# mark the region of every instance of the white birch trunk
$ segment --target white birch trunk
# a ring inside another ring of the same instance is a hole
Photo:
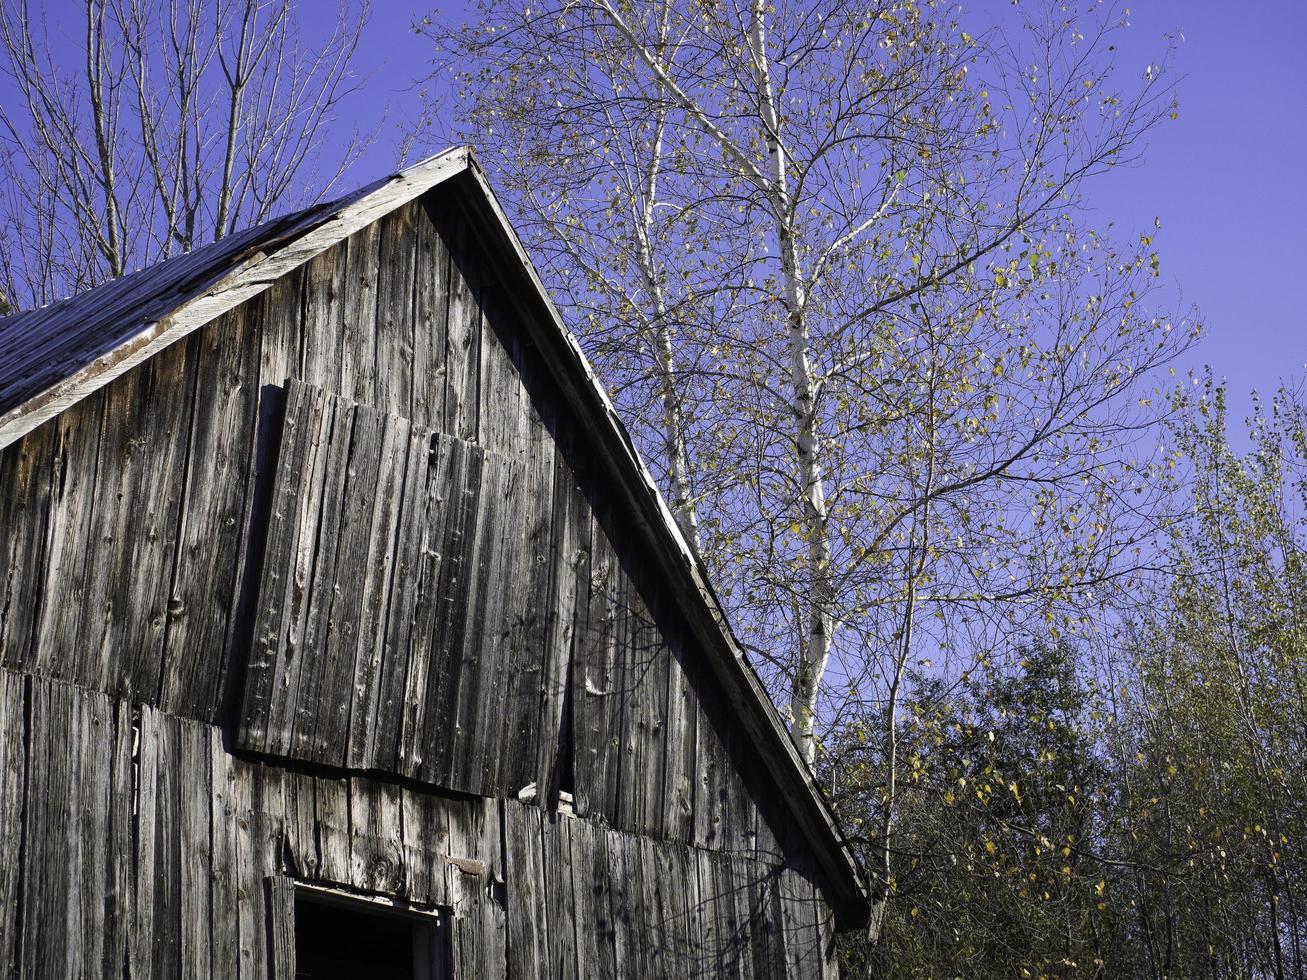
[[[768,153],[767,189],[781,259],[792,399],[791,408],[796,422],[795,459],[802,492],[801,521],[807,548],[808,583],[806,636],[801,644],[791,693],[790,714],[794,737],[804,758],[811,764],[815,757],[814,731],[818,693],[828,663],[834,625],[832,606],[831,555],[823,471],[820,460],[820,438],[816,417],[815,388],[806,311],[806,297],[794,228],[794,215],[788,187],[788,168],[767,58],[764,0],[753,0],[749,30],[749,43],[756,74],[759,107]]]
[[[660,113],[656,122],[650,160],[643,197],[637,220],[638,261],[652,307],[656,368],[663,419],[664,452],[667,464],[672,513],[685,539],[697,555],[700,550],[698,517],[691,490],[689,459],[680,399],[676,385],[676,358],[672,334],[667,319],[666,301],[659,278],[652,244],[654,213],[663,148],[665,113]]]
[[[780,123],[767,58],[764,0],[752,2],[747,41],[754,64],[759,113],[768,150],[767,172],[760,170],[747,152],[734,143],[668,72],[659,56],[642,43],[611,0],[595,0],[595,9],[605,15],[652,74],[655,81],[722,150],[767,197],[773,220],[782,267],[781,272],[791,378],[792,412],[795,418],[795,454],[802,499],[801,523],[807,548],[806,632],[802,640],[791,693],[790,714],[793,735],[804,758],[811,764],[815,757],[814,731],[818,693],[829,658],[834,626],[831,551],[815,402],[815,384],[805,306],[805,287],[793,227],[795,218],[788,188],[788,166],[780,131]]]

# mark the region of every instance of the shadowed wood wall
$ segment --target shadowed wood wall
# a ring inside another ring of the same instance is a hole
[[[292,962],[277,944],[294,909],[274,900],[272,879],[284,878],[399,898],[417,908],[451,909],[455,976],[557,977],[820,976],[832,938],[830,915],[808,876],[749,858],[651,840],[512,801],[450,796],[405,783],[334,771],[267,764],[225,752],[218,728],[59,682],[0,671],[0,837],[7,859],[0,866],[0,973],[35,978],[91,976],[143,978],[269,977],[269,964]]]

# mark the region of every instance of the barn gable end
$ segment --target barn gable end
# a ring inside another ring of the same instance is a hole
[[[506,948],[509,975],[535,976],[537,968],[586,974],[583,964],[637,955],[629,975],[653,975],[663,940],[689,958],[743,935],[755,975],[812,975],[829,962],[829,909],[846,925],[857,924],[866,901],[824,803],[728,633],[700,570],[538,283],[473,163],[461,150],[337,203],[174,261],[189,266],[159,288],[118,286],[111,313],[84,304],[71,318],[85,331],[91,312],[115,326],[113,345],[65,340],[55,376],[7,369],[0,389],[0,659],[11,704],[0,721],[21,728],[30,782],[7,795],[0,780],[0,812],[22,811],[31,835],[30,759],[45,730],[31,707],[45,698],[78,706],[114,735],[100,752],[157,727],[160,780],[179,758],[204,760],[200,792],[212,811],[206,840],[188,841],[185,811],[160,826],[176,851],[234,855],[231,873],[247,877],[254,906],[235,916],[242,955],[262,963],[274,956],[244,922],[275,907],[276,888],[265,880],[323,881],[409,901],[457,906],[453,895],[468,888],[456,960],[482,969]],[[0,320],[0,353],[18,356],[58,319],[56,310]],[[220,839],[215,813],[259,813],[258,840]],[[502,827],[456,844],[461,806]],[[217,949],[217,894],[207,894],[209,948]],[[431,866],[442,854],[472,862],[470,875]],[[114,765],[87,775],[114,798]],[[571,940],[557,939],[557,919],[566,910]],[[623,920],[591,936],[585,923]],[[433,858],[426,830],[445,842]]]

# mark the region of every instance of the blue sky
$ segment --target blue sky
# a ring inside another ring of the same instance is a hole
[[[1307,33],[1307,4],[1290,0],[1241,4],[1173,0],[1138,5],[1132,12],[1132,28],[1122,56],[1145,64],[1164,33],[1178,32],[1174,66],[1179,77],[1180,118],[1154,133],[1142,165],[1113,175],[1094,190],[1095,215],[1127,232],[1150,225],[1155,215],[1161,218],[1160,248],[1165,278],[1185,299],[1199,306],[1207,332],[1194,364],[1210,363],[1238,394],[1255,387],[1268,392],[1282,379],[1303,378],[1307,359],[1307,325],[1301,288],[1307,236],[1307,114],[1302,101],[1302,42]],[[1233,404],[1246,408],[1247,398],[1237,398]]]
[[[1239,396],[1255,386],[1267,392],[1281,380],[1307,376],[1307,325],[1300,289],[1307,231],[1307,184],[1302,175],[1307,148],[1307,116],[1301,93],[1302,42],[1307,35],[1307,1],[1281,0],[1234,4],[1217,0],[1155,0],[1130,7],[1131,28],[1119,39],[1122,74],[1137,75],[1166,48],[1165,36],[1175,36],[1174,68],[1179,80],[1180,117],[1151,134],[1143,163],[1096,182],[1089,197],[1097,225],[1111,225],[1127,241],[1159,219],[1163,276],[1178,304],[1199,306],[1208,336],[1183,368],[1197,370],[1210,363]],[[359,57],[365,87],[342,107],[344,121],[379,137],[355,177],[358,182],[393,169],[403,124],[417,113],[414,80],[426,74],[430,45],[410,29],[414,19],[437,8],[458,19],[466,6],[462,1],[432,8],[418,0],[376,0]],[[1001,17],[1012,0],[974,0],[968,6],[978,21]],[[72,23],[80,19],[75,0],[46,0],[45,11],[53,24],[66,4]],[[300,5],[300,18],[311,29],[317,2]],[[1246,396],[1232,402],[1240,411],[1248,405]],[[7,96],[6,80],[0,78],[0,99]]]
[[[1178,304],[1199,306],[1207,336],[1183,368],[1197,370],[1207,363],[1229,380],[1238,410],[1249,405],[1244,393],[1255,387],[1268,392],[1281,380],[1307,375],[1307,320],[1301,288],[1307,256],[1307,114],[1302,97],[1302,43],[1307,34],[1307,3],[1291,0],[1238,4],[1208,0],[1159,0],[1129,7],[1130,29],[1119,37],[1122,74],[1137,75],[1166,48],[1166,36],[1174,36],[1174,72],[1178,78],[1179,118],[1151,134],[1142,163],[1096,182],[1089,196],[1097,225],[1111,225],[1127,241],[1159,219],[1163,278]],[[350,104],[363,129],[381,101],[389,101],[395,114],[366,165],[381,172],[393,163],[396,125],[416,99],[410,84],[430,54],[426,43],[407,28],[423,7],[382,1],[368,27],[362,62],[372,74],[365,97]],[[1009,6],[1009,0],[969,4],[982,17]],[[451,3],[442,9],[457,18],[464,5]]]

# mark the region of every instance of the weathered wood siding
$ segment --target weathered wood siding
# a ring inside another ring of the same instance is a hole
[[[4,665],[65,679],[207,722],[241,709],[247,747],[308,760],[382,769],[462,791],[511,796],[533,781],[544,795],[556,791],[568,759],[578,810],[623,829],[710,847],[779,853],[766,779],[748,746],[733,744],[730,709],[655,582],[643,581],[617,514],[608,513],[570,419],[560,415],[551,388],[454,201],[437,193],[392,213],[21,440],[0,455],[0,644]]]
[[[810,874],[811,856],[673,601],[650,568],[520,324],[524,308],[501,286],[450,189],[442,187],[369,226],[0,452],[0,667],[9,669],[0,716],[0,835],[24,813],[20,861],[0,861],[0,932],[32,971],[36,938],[62,940],[87,927],[106,931],[63,955],[115,965],[113,957],[136,956],[136,975],[193,973],[231,976],[266,959],[265,877],[281,873],[437,904],[475,901],[481,937],[522,977],[558,967],[581,976],[641,972],[664,940],[693,960],[667,974],[738,972],[813,976],[831,925]],[[485,879],[464,880],[439,862],[445,852],[485,862]],[[75,760],[57,755],[46,733],[71,733],[94,744]],[[561,909],[575,916],[573,948],[557,947]],[[451,828],[430,854],[413,828]],[[548,814],[564,791],[578,819]],[[531,784],[544,811],[512,802]],[[61,961],[34,975],[66,975],[80,967]],[[63,904],[82,879],[93,897]],[[58,825],[50,838],[30,832],[41,820]]]
[[[30,977],[265,978],[286,937],[288,902],[275,900],[275,877],[400,897],[416,907],[445,907],[451,911],[455,976],[537,978],[737,976],[821,977],[832,938],[829,914],[807,877],[762,862],[639,837],[511,801],[449,797],[407,784],[324,770],[285,769],[224,752],[220,729],[55,681],[0,670],[0,724],[4,730],[5,767],[0,772],[0,807],[8,876],[0,882],[10,899],[0,909],[0,975]]]
[[[550,490],[531,485],[531,459],[510,458],[292,381],[287,394],[239,726],[242,749],[318,763],[386,771],[463,792],[513,798],[532,784],[542,799],[565,783],[575,786],[577,810],[627,830],[716,848],[782,854],[741,772],[748,746],[730,756],[729,712],[714,703],[711,678],[687,668],[685,639],[660,626],[602,526],[595,523],[570,471],[557,471]]]

